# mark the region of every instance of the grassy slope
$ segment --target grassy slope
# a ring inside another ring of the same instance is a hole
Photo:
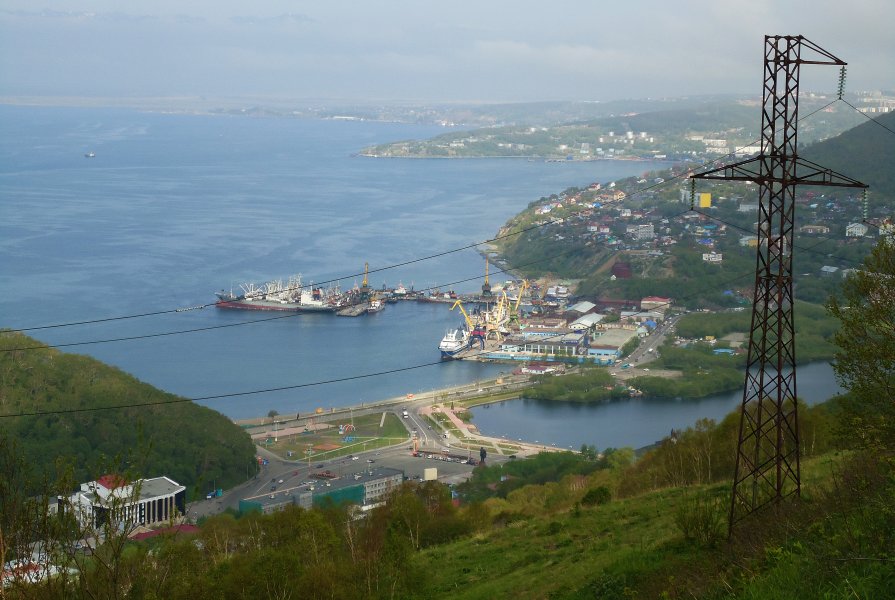
[[[681,505],[698,494],[717,498],[719,511],[726,513],[729,491],[728,483],[684,488],[668,488],[600,506],[511,522],[507,527],[425,550],[415,557],[415,565],[427,573],[430,584],[423,595],[430,597],[470,598],[622,598],[627,588],[630,597],[653,598],[667,592],[670,597],[760,597],[782,578],[793,577],[791,572],[775,561],[765,561],[763,554],[722,542],[717,548],[699,546],[685,541],[675,523],[675,513]],[[824,487],[830,486],[835,466],[842,462],[839,455],[829,454],[802,462],[803,505],[809,507],[820,502]],[[773,540],[771,547],[802,548],[798,540],[802,532],[792,532],[788,540]],[[786,597],[812,597],[814,589],[805,585],[805,594]],[[741,571],[737,564],[748,565],[750,572]]]

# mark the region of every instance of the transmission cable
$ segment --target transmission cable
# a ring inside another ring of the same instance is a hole
[[[12,328],[8,331],[17,332],[25,332],[94,324],[169,314],[179,313],[202,309],[214,306],[217,302],[212,302],[189,307],[182,307],[124,315],[30,327]],[[520,230],[501,235],[479,242],[398,263],[376,268],[366,271],[367,274],[385,271],[441,257],[526,233],[533,230],[560,223],[561,219],[552,219]],[[670,176],[669,179],[632,191],[628,196],[633,197],[671,183],[688,175],[688,171],[701,169],[717,162],[719,159],[712,159],[698,165],[687,168],[682,173]],[[323,285],[337,283],[344,279],[358,278],[365,273],[356,273],[319,282],[316,285]],[[834,103],[835,100],[801,118],[799,122],[809,118]],[[726,156],[734,156],[737,150],[756,143],[761,140],[755,140],[736,149]]]
[[[7,418],[66,414],[137,408],[222,399],[282,391],[293,390],[345,382],[405,372],[422,368],[446,364],[444,360],[425,363],[381,371],[326,380],[238,392],[233,392],[202,396],[192,398],[178,397],[166,400],[127,404],[30,412],[0,414],[0,418]],[[743,279],[755,273],[749,272],[721,282],[726,285]],[[549,336],[545,336],[538,341],[548,341],[562,338],[566,333]],[[702,291],[680,297],[676,301],[685,300],[703,295]],[[489,352],[482,350],[466,357],[475,358]],[[675,299],[671,299],[667,302],[659,304],[655,308],[671,305]],[[641,315],[650,312],[646,310],[635,311],[631,316]]]

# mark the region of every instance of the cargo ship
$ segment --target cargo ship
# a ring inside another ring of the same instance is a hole
[[[299,274],[286,281],[276,280],[257,287],[254,283],[241,284],[242,294],[236,294],[232,291],[222,290],[216,293],[218,299],[214,306],[224,309],[299,312],[335,312],[348,304],[347,294],[342,293],[337,286],[326,288],[316,288],[312,286],[303,286]]]

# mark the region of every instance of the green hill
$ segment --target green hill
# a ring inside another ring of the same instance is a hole
[[[6,332],[0,334],[0,437],[16,442],[19,452],[35,471],[55,479],[63,471],[60,461],[72,467],[76,481],[85,481],[103,474],[98,469],[129,469],[144,477],[166,475],[190,488],[206,491],[215,483],[220,487],[228,487],[244,480],[255,471],[254,446],[246,433],[220,413],[159,390],[117,369],[85,356],[62,353],[53,349],[21,350],[15,348],[40,346],[39,342],[21,334]],[[102,409],[122,405],[143,405],[130,408]]]
[[[870,185],[871,198],[882,197],[891,200],[895,199],[895,133],[895,111],[878,117],[876,123],[868,121],[837,136],[807,147],[800,153],[804,158]],[[879,125],[884,125],[888,130]]]

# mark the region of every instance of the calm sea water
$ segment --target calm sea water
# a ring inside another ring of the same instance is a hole
[[[500,225],[535,199],[567,188],[639,174],[660,165],[620,162],[550,163],[515,160],[383,160],[351,156],[367,144],[438,135],[440,128],[382,123],[154,114],[120,110],[1,107],[0,119],[0,328],[28,328],[198,305],[213,301],[215,290],[302,273],[305,282],[340,279],[344,288],[359,282],[365,261],[374,269],[467,245],[493,236]],[[197,397],[300,385],[304,387],[202,402],[234,418],[265,414],[273,408],[283,413],[359,403],[491,377],[505,367],[468,363],[440,363],[437,345],[446,328],[459,322],[445,305],[401,304],[367,318],[347,319],[326,315],[306,315],[203,332],[123,342],[72,346],[62,350],[92,355],[168,392]],[[242,323],[268,315],[207,309],[168,315],[27,332],[45,343],[60,344]],[[469,250],[370,275],[371,285],[443,285],[483,274],[483,261],[476,252]],[[322,385],[308,384],[418,365],[431,365],[395,374]],[[473,291],[482,284],[478,281],[452,286],[458,291]]]
[[[700,418],[710,418],[719,421],[732,411],[739,409],[743,394],[740,390],[697,399],[675,400],[652,398],[635,398],[602,404],[587,405],[523,399],[482,406],[473,410],[474,422],[482,432],[488,435],[533,441],[559,447],[580,448],[581,444],[593,445],[602,450],[608,447],[642,447],[653,443],[669,435],[672,428],[681,429],[691,426]],[[798,367],[798,393],[801,400],[809,404],[822,402],[844,391],[839,387],[829,363],[812,363]]]

